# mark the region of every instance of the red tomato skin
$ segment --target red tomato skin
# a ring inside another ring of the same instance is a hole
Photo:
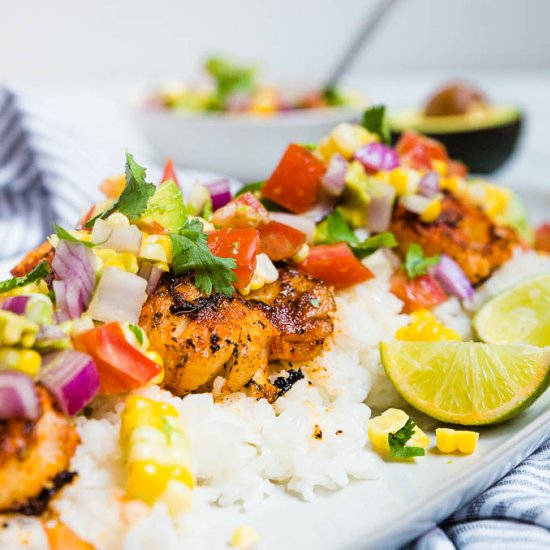
[[[433,139],[421,135],[411,131],[405,131],[401,136],[395,148],[399,156],[402,163],[416,170],[430,170],[433,168],[432,161],[436,160],[448,163],[449,159],[446,149],[442,144]]]
[[[181,188],[177,176],[176,172],[174,168],[174,163],[172,158],[168,158],[165,164],[163,174],[160,182],[161,184],[167,181],[172,180]]]
[[[287,225],[274,221],[267,223],[259,228],[260,245],[259,251],[266,254],[274,261],[279,261],[290,258],[298,252],[306,242],[306,235],[300,231]]]
[[[228,203],[214,212],[210,221],[217,227],[228,228],[238,228],[257,227],[269,221],[269,213],[256,197],[249,192],[247,192]]]
[[[237,266],[234,271],[237,277],[237,281],[233,285],[238,289],[242,290],[250,283],[256,267],[256,256],[259,250],[259,235],[257,230],[252,228],[238,228],[236,229],[222,229],[213,231],[208,234],[208,247],[213,254],[222,258],[231,258],[235,259]]]
[[[454,160],[450,160],[448,166],[448,171],[447,175],[451,177],[451,176],[455,176],[463,178],[467,177],[469,172],[467,167],[464,163]]]
[[[144,385],[161,372],[161,367],[147,357],[127,341],[119,323],[114,322],[100,326],[80,334],[73,339],[74,347],[78,350],[91,355],[95,362],[99,373],[100,381],[100,394],[112,394],[127,391]]]
[[[447,296],[438,281],[432,276],[428,274],[409,279],[404,273],[398,272],[392,277],[391,286],[391,292],[404,302],[403,313],[410,313],[422,308],[430,309],[438,305],[446,300]]]
[[[374,277],[371,271],[358,260],[346,243],[337,243],[333,244],[321,245],[311,247],[309,254],[306,260],[298,265],[298,268],[312,276],[321,280],[327,284],[337,287],[344,287],[353,285],[365,281]]]
[[[550,222],[547,222],[540,225],[536,228],[535,235],[535,244],[534,249],[545,252],[550,253]]]
[[[321,185],[321,178],[325,172],[325,165],[305,148],[296,144],[290,144],[286,150],[281,160],[275,170],[265,184],[262,190],[262,195],[266,198],[294,213],[300,214],[309,210],[314,203],[319,193]]]

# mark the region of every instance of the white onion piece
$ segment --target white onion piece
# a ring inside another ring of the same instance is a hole
[[[313,236],[315,229],[315,222],[312,220],[306,217],[298,215],[283,213],[272,212],[270,215],[271,220],[290,226],[305,234],[306,234],[306,241],[308,244],[312,242]]]
[[[147,297],[146,291],[147,281],[141,277],[113,267],[105,267],[89,309],[89,314],[95,321],[110,322],[123,322],[138,323],[141,309]]]
[[[422,214],[433,200],[434,199],[426,197],[419,195],[405,195],[400,198],[400,204],[409,211],[418,214]]]
[[[111,227],[105,220],[98,219],[94,224],[92,232],[92,242],[103,245],[101,247],[113,249],[118,252],[128,252],[133,254],[137,254],[141,245],[142,235],[141,231],[134,225]]]
[[[321,186],[329,195],[338,196],[344,191],[346,174],[349,166],[345,158],[340,153],[334,153],[329,162],[327,170],[321,180]]]
[[[384,184],[378,188],[376,194],[371,195],[371,200],[367,208],[367,226],[369,230],[378,233],[382,232],[387,230],[390,224],[394,201],[396,195],[396,191],[394,187],[388,184]]]
[[[334,209],[338,200],[338,197],[328,195],[327,193],[321,192],[316,202],[311,209],[304,213],[303,216],[307,217],[317,223],[321,221],[329,215]]]
[[[34,383],[30,377],[22,373],[10,370],[0,372],[0,419],[23,418],[34,420],[40,415],[40,404]]]

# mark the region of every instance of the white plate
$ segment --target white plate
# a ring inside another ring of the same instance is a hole
[[[252,524],[261,535],[260,550],[359,550],[396,548],[421,535],[494,483],[517,465],[550,436],[550,389],[533,406],[516,418],[501,425],[478,429],[481,433],[478,449],[472,456],[442,455],[432,451],[415,462],[406,464],[378,459],[380,479],[368,481],[355,481],[341,491],[320,493],[314,502],[305,502],[281,489],[254,510],[242,516],[242,523]],[[550,204],[550,190],[531,189],[529,195],[537,200],[527,201],[533,219],[547,218]],[[417,413],[412,413],[420,426],[426,429],[434,444],[434,422]],[[0,274],[4,276],[14,262],[0,262]]]

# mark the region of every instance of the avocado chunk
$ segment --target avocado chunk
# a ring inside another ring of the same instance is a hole
[[[502,105],[492,105],[482,92],[469,84],[453,83],[440,89],[430,97],[423,109],[409,109],[393,112],[389,118],[393,142],[397,141],[404,130],[413,130],[434,138],[445,145],[451,157],[462,161],[475,173],[491,173],[500,167],[511,155],[515,148],[521,131],[523,116],[518,108]]]
[[[183,225],[187,217],[187,213],[182,194],[177,184],[173,180],[168,180],[160,185],[156,190],[153,196],[148,199],[147,206],[140,219],[147,223],[156,222],[166,229],[171,232],[177,232]]]

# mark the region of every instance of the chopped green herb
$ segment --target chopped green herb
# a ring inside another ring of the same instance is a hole
[[[404,446],[410,440],[414,433],[415,423],[410,417],[403,427],[398,430],[397,432],[388,434],[388,440],[390,452],[390,456],[393,458],[408,458],[425,455],[424,449],[420,447],[410,446]]]
[[[191,271],[195,272],[195,284],[199,290],[209,295],[213,292],[222,293],[230,297],[234,290],[232,283],[237,280],[233,269],[237,268],[234,258],[220,258],[211,253],[207,245],[207,236],[204,232],[202,223],[199,219],[187,220],[178,234],[170,233],[173,249],[173,260],[172,265],[175,276]]]
[[[356,244],[359,242],[353,230],[347,221],[341,209],[338,208],[326,218],[329,242],[331,243],[340,242],[345,242],[349,244]]]
[[[311,298],[313,299],[310,299],[310,304],[315,308],[319,308],[320,306],[320,304],[319,299],[315,298]]]
[[[250,92],[255,88],[256,84],[255,80],[256,72],[254,68],[240,66],[221,58],[213,57],[208,59],[205,65],[206,72],[213,78],[216,86],[216,95],[212,103],[209,107],[212,110],[223,110],[228,96],[236,92]]]
[[[24,276],[12,278],[4,281],[0,281],[0,293],[4,293],[12,290],[15,288],[21,287],[43,279],[50,273],[50,266],[47,261],[43,261],[34,268],[31,272]]]
[[[142,330],[138,325],[134,324],[129,324],[128,327],[129,329],[133,334],[136,338],[137,341],[140,346],[143,344],[143,334]]]
[[[366,128],[368,131],[378,135],[384,144],[391,144],[391,135],[388,121],[386,115],[386,108],[382,105],[377,105],[369,108],[364,112],[362,120],[362,126]]]
[[[102,243],[95,243],[88,241],[82,241],[75,237],[68,231],[54,223],[54,229],[57,236],[62,240],[73,243],[81,244],[87,247],[92,248]]]
[[[407,274],[410,279],[418,276],[425,275],[430,267],[438,264],[440,260],[440,255],[428,257],[425,256],[422,248],[418,243],[414,243],[409,246],[406,256],[404,267]]]
[[[119,212],[125,215],[131,220],[138,218],[146,209],[148,200],[155,193],[156,185],[145,182],[146,171],[143,167],[137,164],[131,154],[126,151],[126,184],[121,194],[115,202],[105,211],[90,220],[85,227],[92,227],[98,217],[104,219],[115,212]]]
[[[311,152],[315,151],[317,149],[317,145],[312,143],[301,143],[300,145],[304,148]]]
[[[263,188],[265,184],[265,179],[264,181],[260,181],[251,183],[245,185],[239,189],[235,196],[235,198],[248,192],[255,194],[255,193],[260,192]]]
[[[334,106],[338,106],[347,104],[346,98],[337,88],[333,87],[328,87],[323,92],[323,98],[327,101],[329,105]]]
[[[372,254],[382,247],[392,248],[398,245],[393,233],[388,231],[367,238],[359,244],[350,246],[351,248],[357,258],[362,259]]]

